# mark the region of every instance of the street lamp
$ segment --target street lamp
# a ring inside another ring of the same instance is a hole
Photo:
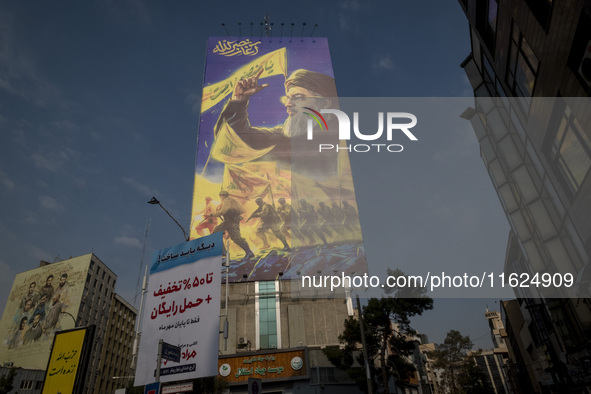
[[[151,200],[147,203],[154,205],[159,205],[168,215],[179,227],[183,232],[185,240],[185,241],[189,241],[189,237],[187,235],[185,230],[184,229],[174,217],[164,208],[158,199],[157,199],[153,196]]]

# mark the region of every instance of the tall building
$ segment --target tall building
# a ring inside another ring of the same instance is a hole
[[[133,330],[131,330],[132,337],[125,331],[129,326],[131,316],[135,316],[135,311],[118,296],[114,294],[117,277],[95,254],[89,254],[53,263],[41,262],[40,267],[16,275],[0,324],[0,335],[3,339],[0,355],[0,363],[24,370],[46,370],[55,331],[95,324],[96,328],[85,382],[84,393],[101,393],[100,388],[104,386],[103,381],[113,378],[105,374],[121,365],[121,360],[115,360],[113,365],[101,357],[110,347],[112,338],[119,337],[131,345],[133,341]],[[123,305],[118,311],[128,309],[133,312],[124,312],[128,319],[127,326],[114,326],[119,332],[109,331],[112,308],[116,304]]]
[[[114,294],[110,307],[108,323],[104,340],[103,353],[101,356],[99,369],[100,373],[100,384],[95,387],[95,393],[112,393],[117,389],[126,387],[133,374],[132,363],[133,346],[135,335],[135,325],[137,314],[137,310],[126,301],[119,294]]]
[[[476,0],[459,0],[470,24],[471,52],[462,64],[474,91],[475,105],[461,116],[470,120],[480,145],[481,156],[488,171],[510,225],[505,264],[505,281],[514,288],[535,345],[548,361],[547,366],[537,372],[537,381],[544,392],[580,392],[591,385],[591,372],[587,367],[590,358],[591,318],[588,265],[591,261],[591,168],[591,114],[589,100],[591,81],[589,69],[591,53],[591,1]]]
[[[276,280],[239,283],[231,283],[228,290],[228,304],[225,308],[225,285],[222,286],[222,314],[228,316],[228,339],[224,338],[224,334],[220,332],[220,356],[218,362],[219,374],[227,383],[231,391],[244,391],[250,377],[262,378],[264,390],[278,390],[291,391],[323,388],[328,392],[357,392],[358,388],[344,371],[339,370],[330,363],[322,351],[324,347],[338,345],[345,321],[353,312],[351,301],[341,295],[333,298],[298,298],[296,290],[292,289],[296,282]]]

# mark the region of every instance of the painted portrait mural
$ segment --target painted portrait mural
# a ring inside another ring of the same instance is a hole
[[[0,323],[0,333],[2,340],[0,355],[0,362],[13,361],[15,366],[30,368],[45,369],[53,340],[54,334],[59,331],[73,328],[79,311],[90,260],[88,255],[52,264],[17,274]]]
[[[367,272],[367,268],[347,148],[338,141],[338,124],[330,115],[320,115],[320,109],[338,109],[337,93],[327,40],[323,38],[262,38],[211,37],[208,42],[196,161],[191,230],[191,239],[222,231],[230,246],[232,281],[295,279],[302,275]],[[334,148],[321,150],[320,145]]]

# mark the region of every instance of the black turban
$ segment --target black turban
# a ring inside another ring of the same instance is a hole
[[[337,97],[336,87],[334,78],[323,74],[303,69],[299,69],[294,71],[285,82],[285,86],[286,90],[292,87],[300,87],[316,93],[324,97]]]

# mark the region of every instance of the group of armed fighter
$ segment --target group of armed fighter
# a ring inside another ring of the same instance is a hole
[[[348,231],[356,233],[359,225],[357,210],[346,201],[342,201],[342,206],[333,201],[330,206],[321,201],[316,208],[304,199],[299,199],[299,210],[294,208],[282,197],[277,200],[279,207],[267,203],[260,197],[255,200],[258,207],[250,216],[245,223],[254,218],[260,218],[260,223],[257,229],[257,234],[263,243],[262,250],[271,248],[266,233],[271,232],[283,245],[283,251],[291,251],[286,237],[295,237],[308,245],[314,245],[319,238],[324,245],[328,244],[327,237],[343,235]],[[226,191],[221,191],[219,195],[222,203],[216,208],[210,197],[205,197],[206,206],[203,212],[203,221],[194,228],[200,236],[204,235],[203,230],[208,229],[210,233],[224,231],[231,240],[244,250],[246,259],[253,258],[254,254],[245,238],[241,235],[240,224],[243,219],[244,210],[241,204]],[[219,218],[222,223],[217,223]]]

